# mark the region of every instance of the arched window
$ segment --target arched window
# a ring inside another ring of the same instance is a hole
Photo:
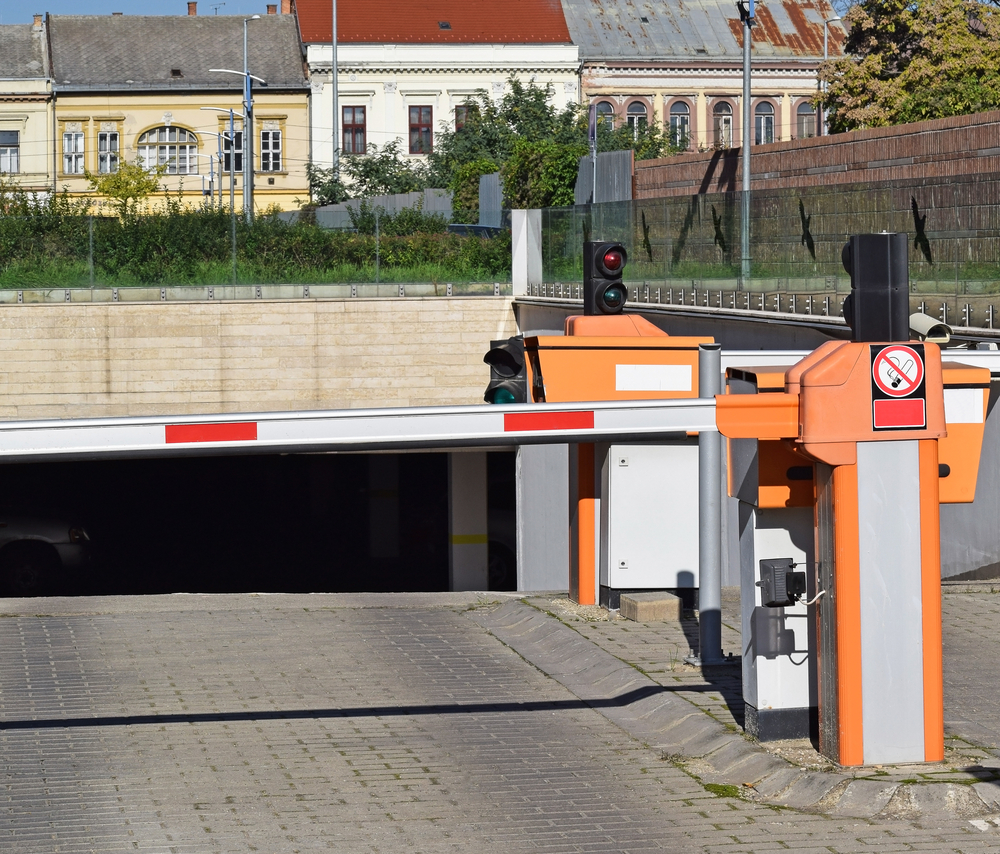
[[[797,109],[797,137],[801,139],[816,136],[817,114],[816,109],[807,102],[803,102]]]
[[[627,122],[633,132],[634,138],[638,138],[640,131],[647,125],[647,110],[644,103],[636,101],[629,104],[627,108]]]
[[[193,133],[182,128],[164,126],[147,131],[140,136],[136,145],[138,156],[149,169],[159,166],[167,165],[167,174],[198,174],[197,139]]]
[[[771,143],[774,141],[774,107],[765,100],[757,104],[755,111],[755,145]]]
[[[714,105],[713,114],[714,144],[716,148],[732,148],[733,113],[732,106],[726,102],[719,102]]]
[[[690,109],[687,103],[680,101],[676,101],[670,106],[669,115],[670,145],[679,150],[686,150],[689,144],[690,130]]]
[[[601,101],[596,104],[597,124],[603,124],[610,129],[614,129],[615,111],[613,104],[607,101]]]

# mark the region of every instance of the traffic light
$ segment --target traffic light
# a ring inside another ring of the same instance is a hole
[[[584,246],[584,315],[618,314],[623,311],[627,296],[627,290],[622,280],[623,272],[627,262],[627,252],[622,244],[613,242],[593,241],[585,241]]]
[[[484,358],[484,362],[490,366],[491,376],[484,398],[487,403],[498,404],[527,403],[527,375],[525,361],[523,336],[516,336],[508,339],[491,341],[491,348]]]
[[[859,342],[905,341],[910,340],[909,323],[908,241],[906,233],[858,234],[851,236],[842,253],[844,268],[851,276],[851,291],[844,303],[844,317],[852,332],[852,340]]]

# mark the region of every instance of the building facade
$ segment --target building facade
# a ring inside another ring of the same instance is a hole
[[[406,157],[422,158],[432,150],[441,127],[454,128],[463,118],[466,102],[481,89],[494,98],[502,97],[509,77],[551,86],[554,104],[578,103],[579,53],[571,41],[559,0],[512,0],[506,3],[462,3],[457,0],[433,0],[417,4],[397,0],[375,5],[359,0],[340,0],[338,7],[338,101],[337,146],[343,155],[365,152],[371,143],[380,147],[397,139]],[[297,0],[296,9],[312,81],[311,99],[312,161],[326,168],[332,164],[334,147],[331,4],[325,0]]]
[[[695,150],[724,149],[742,144],[743,28],[736,0],[694,0],[680,6],[659,4],[646,0],[561,0],[570,32],[582,55],[581,89],[583,103],[595,103],[601,120],[621,124],[660,123],[677,147]],[[754,145],[815,136],[821,129],[820,117],[811,102],[817,93],[817,71],[826,51],[830,58],[840,58],[845,35],[840,20],[827,0],[782,0],[776,3],[756,4],[756,18],[751,37],[751,85]]]
[[[124,161],[164,167],[161,186],[184,205],[199,204],[211,195],[228,205],[231,184],[237,208],[242,207],[245,140],[243,69],[253,75],[253,136],[254,206],[257,211],[294,208],[308,196],[308,84],[294,16],[271,13],[246,19],[234,16],[197,16],[194,2],[187,16],[50,16],[47,22],[51,57],[54,103],[52,146],[54,185],[76,196],[93,192],[86,174],[113,174]]]

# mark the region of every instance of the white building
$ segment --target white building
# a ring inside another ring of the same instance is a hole
[[[509,77],[551,86],[556,105],[579,102],[579,52],[570,37],[559,0],[509,0],[503,3],[470,3],[457,0],[431,0],[419,4],[400,0],[374,4],[358,0],[338,0],[339,147],[343,154],[362,153],[370,143],[381,147],[398,138],[404,155],[421,157],[429,153],[442,126],[453,127],[462,120],[462,106],[480,89],[499,99]],[[310,117],[313,163],[329,168],[333,153],[333,95],[331,85],[331,4],[326,0],[297,0],[296,9],[312,81]]]

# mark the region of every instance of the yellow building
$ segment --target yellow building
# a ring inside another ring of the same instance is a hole
[[[29,194],[44,194],[52,189],[51,127],[52,101],[44,26],[41,15],[36,15],[33,25],[0,25],[0,181],[18,186]]]
[[[122,161],[164,166],[163,188],[186,205],[200,204],[210,196],[228,207],[231,186],[237,211],[244,205],[244,155],[253,156],[253,207],[259,212],[273,206],[292,210],[309,195],[306,167],[309,155],[309,88],[295,16],[274,14],[274,6],[260,17],[196,16],[193,2],[188,16],[50,16],[48,21],[54,100],[53,128],[55,185],[75,195],[94,194],[84,172],[97,175],[115,172]],[[252,76],[252,135],[244,132],[244,71]]]

